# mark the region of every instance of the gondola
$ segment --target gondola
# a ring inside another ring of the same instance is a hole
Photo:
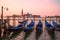
[[[31,21],[27,26],[24,31],[27,31],[32,30],[32,29],[34,25],[34,21]]]
[[[34,21],[31,21],[24,30],[25,33],[24,40],[28,39],[26,38],[29,37],[29,36],[33,30],[34,25]]]
[[[46,25],[48,34],[51,36],[51,40],[56,40],[55,37],[55,27],[46,21],[45,24]]]
[[[42,31],[42,29],[43,25],[41,21],[40,20],[36,26],[36,31]]]
[[[43,25],[41,21],[39,20],[38,24],[36,26],[36,37],[35,35],[36,39],[37,40],[38,40],[38,39],[42,33],[43,29]]]
[[[53,20],[52,24],[54,25],[52,26],[55,26],[56,31],[60,31],[60,24],[58,24]]]
[[[45,24],[45,25],[47,28],[47,29],[51,31],[51,30],[54,31],[54,26],[52,25],[46,21]]]
[[[13,27],[8,29],[8,35],[12,32],[14,32],[10,38],[10,39],[18,37],[16,36],[19,35],[21,31],[23,31],[24,26],[28,23],[27,22],[25,19],[23,22],[18,22],[20,23],[17,27]]]
[[[24,27],[22,26],[25,26],[27,22],[25,19],[23,22],[19,22],[19,26],[18,24],[17,27],[14,27],[8,28],[8,31],[15,31],[20,29]]]

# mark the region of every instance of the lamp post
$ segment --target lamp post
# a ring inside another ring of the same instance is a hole
[[[3,5],[1,8],[1,18],[3,24]]]
[[[1,18],[3,24],[3,9],[4,9],[2,5],[1,10]],[[8,8],[5,9],[8,10]]]
[[[1,10],[1,20],[3,24],[3,9],[4,9],[2,5]],[[3,37],[4,33],[4,29],[2,28],[1,29],[1,37]],[[0,26],[3,27],[5,26],[3,25]],[[9,8],[5,9],[8,10],[8,9]]]

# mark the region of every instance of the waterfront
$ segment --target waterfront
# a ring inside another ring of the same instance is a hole
[[[46,30],[45,23],[45,18],[43,17],[41,18],[34,18],[36,19],[32,18],[25,18],[25,20],[29,19],[28,20],[27,26],[31,21],[32,20],[34,20],[35,24],[34,26],[34,30],[26,40],[36,40],[35,36],[36,32],[36,26],[39,20],[41,20],[43,24],[43,31],[41,35],[38,39],[41,40],[51,40],[51,36],[49,35],[47,31],[49,30]],[[24,19],[23,18],[18,19],[19,18],[14,18],[17,19],[17,20],[14,21],[13,19],[13,17],[11,22],[11,19],[9,23],[11,23],[9,24],[15,27],[18,25],[18,21],[21,21],[23,20]],[[18,35],[17,36],[17,37],[10,40],[24,40],[24,38],[25,32],[23,31]],[[59,17],[57,20],[57,22],[56,19],[57,18],[46,18],[47,21],[52,24],[52,20],[53,20],[56,21],[59,25],[59,23],[58,19],[60,19]],[[56,30],[54,34],[56,35],[53,37],[57,37],[54,39],[59,40],[60,38],[60,33],[57,31]],[[22,20],[19,20],[21,19],[22,19]],[[13,20],[14,22],[13,24]],[[25,27],[26,27],[26,26],[25,25]]]

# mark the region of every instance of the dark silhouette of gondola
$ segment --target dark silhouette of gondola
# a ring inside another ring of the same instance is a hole
[[[46,21],[45,20],[45,25],[49,31],[55,31],[55,27]]]
[[[51,40],[56,40],[55,37],[55,27],[46,21],[45,24],[46,25],[48,34],[51,36]]]
[[[42,30],[43,26],[43,25],[41,21],[39,20],[38,24],[36,26],[36,37],[35,35],[36,39],[37,40],[38,40],[38,39],[42,33],[43,29]]]
[[[12,36],[11,35],[10,39],[15,38],[16,38],[16,36],[20,34],[21,31],[23,31],[23,29],[27,22],[27,20],[22,21],[24,22],[19,22],[20,24],[16,27],[14,27],[8,28],[8,35],[12,32],[14,32]]]
[[[33,30],[34,25],[34,21],[32,20],[27,26],[24,30],[25,33],[24,40],[26,40],[27,36],[28,38],[29,36]]]
[[[56,31],[60,31],[60,24],[57,24],[53,19],[53,26],[55,26]]]

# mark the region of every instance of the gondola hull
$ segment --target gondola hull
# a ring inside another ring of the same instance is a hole
[[[41,21],[40,20],[36,26],[36,37],[35,35],[36,40],[38,40],[40,37],[43,31],[43,25]]]
[[[42,29],[38,30],[40,29],[36,29],[36,37],[35,35],[36,40],[38,40],[40,37],[43,31]]]
[[[9,32],[13,32],[17,30],[22,30],[23,28],[22,26],[21,28],[15,29],[8,29]]]
[[[53,29],[47,29],[47,31],[51,38],[51,40],[56,40],[55,37],[55,30]]]
[[[57,24],[54,20],[53,22],[53,26],[55,26],[55,30],[58,31],[60,31],[60,24]]]
[[[25,33],[24,40],[26,40],[30,35],[33,31],[35,29],[32,28],[27,30],[26,28],[24,31]]]
[[[27,25],[27,26],[24,30],[25,34],[24,39],[25,40],[29,37],[31,33],[34,29],[33,30],[34,24],[34,22],[32,20],[31,23]]]
[[[9,30],[9,34],[12,32],[14,32],[10,38],[10,39],[18,37],[16,36],[19,35],[23,30],[23,28],[19,28],[21,29],[10,31]]]

